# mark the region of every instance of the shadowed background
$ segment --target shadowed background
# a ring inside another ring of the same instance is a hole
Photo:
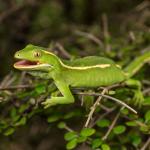
[[[59,56],[63,58],[70,58],[70,54],[76,57],[91,55],[102,55],[111,57],[118,61],[122,61],[122,64],[125,64],[131,60],[127,55],[131,55],[131,59],[140,50],[145,51],[144,48],[149,46],[150,40],[150,2],[146,0],[89,0],[89,1],[85,0],[0,0],[0,61],[1,59],[0,68],[0,78],[1,82],[8,73],[10,77],[5,79],[9,80],[14,72],[13,66],[14,60],[13,56],[15,52],[30,43],[46,47],[53,48],[53,51]],[[39,116],[39,114],[30,120],[26,126],[18,127],[16,133],[11,137],[0,136],[0,149],[5,150],[30,150],[34,149],[39,150],[47,150],[51,149],[55,150],[64,149],[65,142],[63,138],[65,132],[56,128],[52,123],[51,127],[46,121],[48,115],[56,111],[63,114],[65,111],[66,115],[72,108],[67,108],[67,106],[62,106],[65,108],[58,110],[53,109],[49,112],[42,112]],[[12,116],[10,117],[8,112],[14,113],[13,107],[15,107],[17,111],[31,96],[27,97],[25,101],[24,99],[18,104],[15,96],[11,102],[10,108],[5,106],[6,111],[0,110],[2,111],[1,115],[3,116],[8,115],[9,120]],[[69,123],[73,125],[76,130],[76,123],[79,127],[82,123],[81,118],[73,118]],[[25,113],[28,115],[32,110],[29,105]],[[30,79],[24,79],[26,83],[32,83]],[[19,75],[20,80],[26,76],[22,73],[21,78]],[[148,72],[145,76],[141,73],[142,77],[149,76]]]

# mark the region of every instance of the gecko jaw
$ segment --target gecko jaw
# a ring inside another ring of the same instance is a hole
[[[33,69],[37,69],[43,67],[49,67],[52,65],[41,63],[38,61],[33,61],[25,60],[21,60],[19,61],[14,64],[14,68],[24,70]]]

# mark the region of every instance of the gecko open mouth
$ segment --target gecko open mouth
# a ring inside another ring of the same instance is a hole
[[[44,69],[45,70],[48,66],[50,69],[51,65],[43,63],[41,63],[38,61],[33,61],[25,60],[21,60],[17,62],[14,64],[15,69],[16,68],[22,70],[33,70]]]
[[[33,66],[41,64],[42,63],[40,63],[37,61],[32,61],[26,60],[22,60],[17,62],[16,61],[15,66],[19,66],[17,67],[21,66],[19,67],[23,66],[21,67],[25,66],[23,67]]]

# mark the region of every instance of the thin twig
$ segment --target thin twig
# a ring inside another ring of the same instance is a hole
[[[18,82],[18,85],[21,85],[23,82],[26,75],[26,71],[23,71],[21,74],[20,78]]]
[[[103,94],[101,95],[100,95],[94,104],[91,108],[91,110],[88,115],[88,117],[84,126],[87,127],[88,127],[90,121],[92,117],[95,110],[99,104],[101,100],[102,99],[102,95],[105,94],[105,93],[107,90],[108,89],[104,89],[101,94]]]
[[[37,4],[37,2],[33,0],[31,1],[32,0],[27,0],[21,5],[15,5],[11,8],[8,10],[8,9],[0,14],[0,23],[1,23],[6,19],[15,13],[21,10],[27,6],[33,5]]]
[[[148,85],[150,85],[150,81],[148,80],[143,80],[142,83]]]
[[[16,86],[2,87],[0,87],[0,90],[11,90],[18,89],[29,88],[33,88],[35,86],[31,85],[16,85]]]
[[[104,37],[105,43],[105,48],[107,52],[110,52],[111,51],[111,47],[109,42],[110,36],[108,29],[108,19],[106,14],[103,14],[102,16],[103,30]]]
[[[92,122],[89,127],[92,128],[97,122],[97,121],[102,119],[106,116],[114,111],[117,107],[116,106],[112,108],[108,111],[103,114],[94,121],[93,120],[93,124]]]
[[[104,47],[102,41],[93,35],[93,34],[81,31],[77,30],[76,29],[75,34],[76,34],[80,36],[86,37],[87,38],[91,40],[97,44],[101,47]]]
[[[107,112],[108,112],[113,108],[109,108],[102,104],[100,104],[100,108],[101,108]]]
[[[69,59],[71,58],[71,56],[64,48],[60,43],[56,42],[55,46],[59,49],[64,56]]]
[[[116,123],[119,118],[120,114],[120,110],[115,117],[113,121],[105,135],[103,136],[102,140],[106,140],[109,135],[114,127]],[[122,106],[121,110],[123,108]]]
[[[70,126],[69,128],[66,124],[64,128],[68,131],[71,132],[72,132],[75,131],[70,128]]]
[[[140,11],[145,9],[145,8],[150,6],[150,2],[147,0],[144,1],[135,7],[135,11]]]
[[[7,82],[11,79],[12,73],[11,71],[9,74],[5,76],[3,80],[1,81],[0,86],[1,87],[2,87],[6,86]]]
[[[117,83],[119,84],[114,84],[110,86],[107,87],[107,89],[110,90],[114,88],[120,87],[124,87],[126,85],[123,83]],[[99,87],[98,90],[101,89],[102,89],[102,90],[106,88],[106,87]]]
[[[141,127],[147,128],[148,126],[142,122],[138,121],[139,120],[134,120],[125,115],[122,117],[130,121],[134,121],[135,123]]]
[[[134,32],[132,31],[129,32],[129,37],[131,41],[131,42],[135,42],[136,38]]]
[[[143,95],[150,93],[150,88],[146,88],[148,89],[143,90],[142,94],[143,92]]]
[[[136,114],[137,114],[137,111],[132,108],[128,105],[122,101],[116,98],[112,97],[111,96],[98,93],[91,93],[90,93],[79,92],[75,94],[82,95],[97,96],[102,96],[106,98],[114,101],[118,103],[127,108]]]
[[[140,150],[146,150],[147,146],[148,147],[150,143],[150,136],[147,141],[145,143]]]
[[[24,5],[16,5],[13,7],[8,10],[7,10],[0,14],[0,23],[4,20],[10,16],[14,13],[18,11],[24,7],[26,6]]]

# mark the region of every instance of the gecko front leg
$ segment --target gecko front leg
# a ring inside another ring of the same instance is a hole
[[[54,105],[61,104],[67,104],[72,103],[74,102],[74,98],[70,90],[68,85],[63,81],[59,80],[60,81],[55,81],[55,83],[58,89],[59,89],[63,96],[61,97],[52,97],[49,99],[45,99],[47,100],[42,103],[44,106],[44,108],[47,108]]]

